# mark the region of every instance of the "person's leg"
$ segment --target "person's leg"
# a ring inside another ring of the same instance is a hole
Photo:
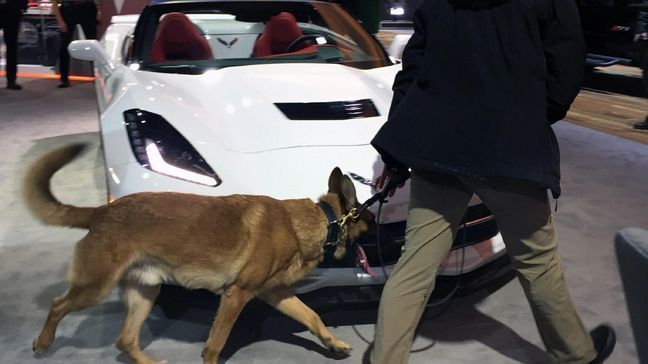
[[[643,41],[642,45],[643,53],[644,53],[641,65],[642,73],[642,81],[644,92],[644,96],[648,98],[648,42]],[[648,115],[644,120],[633,125],[635,129],[644,130],[648,130]]]
[[[456,177],[436,174],[425,174],[413,172],[412,176],[409,212],[404,250],[394,270],[385,285],[381,299],[371,360],[372,364],[396,364],[407,363],[415,331],[435,282],[438,267],[447,256],[472,194]]]
[[[17,50],[18,42],[17,44],[21,15],[19,11],[16,15],[12,10],[12,14],[6,19],[4,29],[4,40],[6,47],[6,68],[7,88],[18,90],[21,88],[16,84],[17,70]]]
[[[642,63],[642,71],[643,75],[642,80],[645,96],[648,97],[648,46],[647,42],[644,42],[644,49],[645,47],[644,55]],[[644,130],[648,130],[648,116],[646,116],[645,121],[635,124],[634,128]]]
[[[647,98],[648,96],[648,45],[647,45],[643,48],[645,48],[643,60],[642,62],[643,84],[645,95]]]
[[[74,13],[74,7],[68,6],[61,6],[60,10],[63,18],[67,26],[67,32],[60,31],[59,66],[61,85],[58,87],[65,87],[69,85],[69,79],[68,81],[70,62],[70,57],[67,49],[73,38],[76,25],[75,21],[76,17]]]
[[[596,357],[597,353],[590,336],[580,319],[568,292],[557,250],[556,232],[552,222],[552,215],[547,190],[532,182],[511,179],[499,182],[486,184],[473,179],[461,177],[461,180],[475,191],[490,210],[494,214],[513,264],[518,273],[518,277],[530,304],[538,328],[549,355],[553,361],[561,363],[588,363]]]
[[[80,24],[83,30],[86,39],[97,39],[97,9],[95,4],[91,2],[83,3],[82,14],[83,15],[79,20]]]
[[[7,10],[6,11],[7,7],[6,4],[0,4],[0,30],[2,30],[4,34],[4,29],[6,26],[7,18],[6,14]],[[1,71],[1,67],[0,69]]]

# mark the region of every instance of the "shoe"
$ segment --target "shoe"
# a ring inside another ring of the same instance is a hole
[[[634,124],[634,129],[643,130],[648,130],[648,117],[645,121]]]
[[[594,360],[591,361],[590,364],[601,364],[610,356],[614,349],[616,342],[616,335],[614,329],[610,326],[606,324],[603,324],[598,326],[589,333],[593,341],[597,354]]]
[[[14,90],[22,90],[22,86],[14,82],[7,84],[7,89]]]
[[[59,84],[58,88],[67,88],[71,86],[69,81],[67,80],[63,80],[65,81],[61,81],[60,86]]]

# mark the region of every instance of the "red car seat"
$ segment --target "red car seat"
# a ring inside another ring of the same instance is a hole
[[[207,41],[192,22],[185,14],[177,12],[167,14],[161,21],[155,38],[152,45],[151,55],[151,59],[154,63],[171,61],[186,60],[190,61],[197,60],[208,60],[214,58],[211,48]]]
[[[256,41],[253,53],[254,57],[266,57],[281,54],[285,54],[288,47],[291,43],[303,35],[303,33],[299,27],[295,18],[290,12],[284,12],[272,17],[266,22],[264,32]],[[313,53],[317,51],[316,47],[312,45],[310,46],[305,43],[290,54],[309,53]]]

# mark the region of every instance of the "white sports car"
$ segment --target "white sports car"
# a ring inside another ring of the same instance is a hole
[[[372,183],[384,166],[369,142],[386,119],[392,96],[391,86],[395,75],[401,67],[363,27],[338,5],[324,1],[297,1],[158,1],[147,6],[139,16],[116,16],[101,41],[84,40],[71,43],[69,50],[74,57],[95,61],[97,98],[110,201],[128,194],[144,191],[172,191],[211,195],[249,194],[270,196],[281,199],[310,197],[315,200],[325,192],[327,178],[333,167],[338,166],[354,179],[360,202],[375,194]],[[376,244],[376,235],[372,234],[360,242],[372,269],[359,267],[353,254],[342,261],[325,261],[296,288],[299,293],[346,286],[380,286],[400,254],[407,210],[408,187],[400,190],[382,208],[380,226],[381,244]],[[476,199],[469,208],[465,226],[459,233],[455,248],[444,264],[440,276],[472,276],[481,282],[509,266],[495,220],[484,206]]]

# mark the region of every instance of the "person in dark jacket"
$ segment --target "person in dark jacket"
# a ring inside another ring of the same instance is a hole
[[[100,17],[100,0],[53,0],[53,6],[55,17],[60,29],[61,41],[59,52],[60,83],[59,88],[66,88],[70,86],[69,78],[70,58],[67,48],[72,41],[76,25],[81,25],[86,39],[97,39],[97,21]]]
[[[17,60],[18,34],[23,11],[27,9],[27,0],[0,0],[0,29],[2,29],[4,34],[4,41],[6,48],[6,70],[7,88],[11,90],[20,90],[23,88],[17,82]]]
[[[648,24],[648,9],[638,10],[638,16],[636,24],[634,41],[643,43],[644,54],[641,67],[643,75],[643,80],[642,80],[645,93],[648,97]],[[644,130],[648,130],[648,115],[645,120],[634,125],[634,129]],[[643,0],[639,3],[646,5],[648,8],[648,0]]]
[[[562,363],[602,362],[614,348],[615,336],[612,327],[601,325],[590,333],[586,331],[568,293],[557,249],[556,236],[547,189],[557,198],[561,194],[558,144],[551,125],[563,118],[578,93],[585,65],[585,46],[575,0],[426,0],[415,14],[413,35],[404,51],[402,71],[397,74],[393,87],[394,95],[388,119],[372,141],[386,165],[377,183],[379,188],[400,169],[410,168],[412,172],[410,202],[405,245],[401,256],[383,290],[373,348],[368,353],[373,364],[399,364],[407,362],[415,330],[433,288],[438,268],[450,249],[473,193],[478,195],[495,216],[510,257],[527,297],[550,360]]]

